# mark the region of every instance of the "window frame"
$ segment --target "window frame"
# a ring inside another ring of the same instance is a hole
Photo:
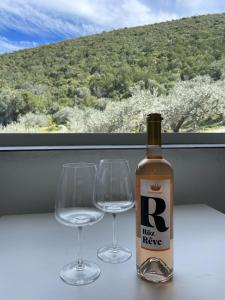
[[[0,134],[0,150],[50,150],[77,149],[120,148],[126,148],[130,149],[135,148],[144,148],[146,141],[146,133],[42,133],[33,134],[25,133],[7,133],[5,134]],[[163,148],[206,148],[225,147],[225,133],[162,133],[162,140]]]

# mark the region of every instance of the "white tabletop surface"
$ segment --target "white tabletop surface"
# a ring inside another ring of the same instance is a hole
[[[110,243],[111,239],[111,216],[107,215],[99,224],[84,228],[83,245],[83,251],[84,257],[96,261],[102,270],[102,274],[96,282],[86,286],[77,287],[66,285],[59,277],[59,271],[61,267],[74,259],[76,246],[76,229],[64,226],[56,222],[53,214],[41,214],[10,216],[0,217],[0,300],[105,300],[171,300],[213,300],[225,300],[225,215],[205,205],[188,205],[175,207],[175,271],[173,280],[164,284],[151,284],[140,279],[136,276],[135,257],[135,222],[133,210],[118,216],[118,223],[119,239],[122,244],[132,249],[133,257],[123,264],[115,265],[106,264],[97,259],[96,250],[100,246]]]

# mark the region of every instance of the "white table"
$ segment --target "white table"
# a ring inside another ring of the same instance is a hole
[[[83,242],[84,256],[98,263],[102,270],[102,274],[96,282],[89,285],[80,287],[70,286],[62,282],[58,275],[61,267],[72,260],[75,256],[76,238],[76,230],[57,223],[54,218],[53,214],[41,214],[10,216],[0,217],[0,300],[7,300],[128,300],[171,300],[213,300],[225,300],[225,215],[205,205],[187,205],[175,207],[175,275],[172,281],[159,285],[146,282],[136,277],[135,256],[135,231],[134,210],[118,216],[119,240],[123,240],[123,245],[131,248],[133,252],[133,258],[123,264],[113,265],[104,263],[97,259],[96,254],[97,248],[110,242],[111,236],[111,216],[107,215],[103,221],[93,226],[85,228]]]

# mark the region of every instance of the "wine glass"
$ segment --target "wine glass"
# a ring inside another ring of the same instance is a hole
[[[70,263],[63,267],[60,273],[61,279],[65,282],[72,285],[83,285],[88,284],[96,280],[99,276],[101,272],[97,265],[89,261],[83,260],[81,256],[82,253],[81,248],[81,240],[82,228],[88,225],[92,225],[102,219],[105,214],[97,208],[94,203],[96,179],[97,168],[95,164],[82,162],[83,163],[68,163],[63,165],[58,185],[55,204],[55,218],[61,223],[68,226],[73,226],[78,228],[77,255],[76,261]]]
[[[130,250],[126,248],[121,246],[117,244],[116,221],[116,214],[126,211],[132,208],[134,204],[132,189],[130,170],[128,161],[123,159],[104,159],[100,161],[98,170],[97,175],[96,200],[96,204],[102,211],[111,213],[113,218],[113,237],[112,244],[101,248],[98,250],[97,255],[102,261],[110,263],[120,263],[124,262],[130,258],[132,254]]]

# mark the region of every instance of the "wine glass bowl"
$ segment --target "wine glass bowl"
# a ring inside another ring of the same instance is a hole
[[[97,222],[101,219],[103,218],[103,214],[95,208],[87,208],[77,207],[79,208],[74,208],[62,209],[60,213],[56,214],[56,219],[61,223],[68,226],[72,226],[76,227],[88,225],[92,225]]]
[[[105,212],[111,213],[113,218],[113,240],[111,245],[100,248],[97,253],[98,256],[102,261],[110,263],[120,263],[124,262],[130,258],[132,254],[130,250],[126,248],[121,246],[117,243],[116,226],[116,214],[124,212],[132,208],[134,204],[133,193],[130,171],[129,166],[129,161],[122,159],[104,159],[100,161],[97,176],[97,183],[96,196],[95,201],[98,208]]]
[[[100,274],[100,270],[97,265],[89,261],[83,260],[81,257],[81,238],[82,228],[88,225],[92,225],[102,219],[104,215],[103,211],[101,211],[96,207],[95,202],[96,175],[97,169],[95,164],[81,162],[83,163],[69,163],[63,165],[60,176],[56,195],[55,208],[55,216],[58,221],[64,225],[78,228],[77,258],[75,261],[68,264],[61,270],[60,275],[61,279],[65,282],[72,285],[81,285],[88,284],[96,280]]]
[[[120,213],[128,210],[133,207],[134,203],[129,165],[129,163],[127,160],[119,159],[105,159],[100,161],[97,176],[97,191],[96,204],[102,211],[112,213]]]

